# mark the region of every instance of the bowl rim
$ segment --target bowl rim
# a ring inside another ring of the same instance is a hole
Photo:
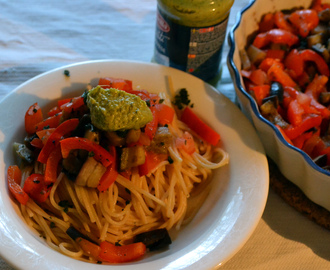
[[[304,159],[311,168],[325,175],[330,176],[330,172],[324,169],[319,166],[313,161],[309,155],[300,149],[288,143],[283,136],[279,130],[275,125],[261,115],[258,107],[255,101],[251,95],[247,93],[242,84],[240,78],[240,73],[234,61],[234,53],[237,48],[235,40],[235,33],[241,23],[245,12],[255,5],[258,0],[251,0],[241,11],[237,12],[236,17],[236,22],[230,30],[228,34],[228,43],[230,48],[228,53],[227,60],[227,65],[232,71],[233,78],[233,82],[236,87],[248,100],[252,110],[256,117],[261,121],[267,125],[272,128],[276,135],[277,139],[285,146],[292,150],[297,152],[302,155]]]

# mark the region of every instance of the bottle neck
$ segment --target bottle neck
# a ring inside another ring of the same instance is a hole
[[[229,16],[230,9],[234,1],[232,0],[215,0],[211,1],[205,0],[198,0],[194,1],[188,0],[158,0],[158,8],[169,18],[176,23],[182,25],[192,27],[206,27],[218,24],[224,20]]]

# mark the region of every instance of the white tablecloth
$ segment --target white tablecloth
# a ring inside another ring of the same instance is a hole
[[[104,59],[120,59],[150,62],[153,55],[156,12],[156,0],[96,0],[92,1],[82,0],[75,1],[53,0],[30,0],[26,1],[12,0],[0,0],[0,99],[25,81],[41,73],[66,64],[87,60]],[[255,231],[249,240],[234,257],[220,268],[225,269],[330,269],[330,253],[329,249],[330,237],[330,232],[307,219],[288,205],[270,189],[268,200],[265,211]],[[229,46],[225,44],[223,60],[223,79],[219,89],[234,102],[235,96],[233,87],[226,64],[226,56]],[[229,28],[234,24],[237,12],[247,4],[249,0],[236,0],[232,10],[229,22]],[[0,259],[0,270],[12,268]]]

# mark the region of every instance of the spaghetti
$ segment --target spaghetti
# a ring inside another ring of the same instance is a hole
[[[213,145],[205,140],[203,136],[176,117],[183,112],[178,112],[169,123],[162,125],[158,123],[158,127],[165,126],[168,130],[171,140],[165,153],[155,154],[156,165],[141,173],[141,169],[145,164],[134,166],[124,171],[117,171],[112,182],[105,190],[101,190],[97,187],[90,187],[78,184],[72,180],[60,161],[57,175],[53,184],[46,183],[46,199],[42,201],[33,198],[33,191],[25,188],[32,175],[47,175],[47,165],[37,161],[30,165],[21,167],[21,182],[22,192],[28,193],[29,199],[24,201],[11,189],[12,193],[20,203],[21,214],[29,227],[44,238],[50,247],[70,257],[91,262],[121,262],[102,255],[104,251],[104,246],[110,243],[112,248],[119,244],[123,246],[134,245],[133,241],[137,235],[155,230],[164,229],[168,231],[174,228],[178,230],[183,225],[191,220],[199,207],[208,194],[211,171],[227,164],[229,160],[228,154],[218,145]],[[67,232],[69,228],[74,228],[85,237],[72,238]],[[171,103],[165,98],[165,104],[172,109]],[[152,151],[144,144],[144,148],[150,155]],[[144,254],[145,248],[138,257],[132,257],[133,261]],[[118,156],[118,151],[122,146],[115,146]],[[142,127],[142,133],[146,133],[146,127]],[[8,168],[8,184],[11,175]],[[111,87],[116,87],[113,79]],[[76,150],[70,150],[78,155]],[[81,244],[87,242],[87,247]],[[118,163],[114,160],[112,164]]]

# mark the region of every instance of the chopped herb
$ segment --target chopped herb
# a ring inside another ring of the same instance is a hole
[[[164,99],[160,99],[159,102],[159,104],[162,104],[164,101]]]
[[[68,208],[72,208],[72,206],[69,202],[68,200],[64,200],[59,202],[59,206],[65,208],[62,210],[66,213],[68,212]]]
[[[38,110],[35,108],[33,108],[33,112],[36,113],[37,113]]]
[[[48,125],[46,126],[45,127],[44,125],[43,130],[49,129],[51,127]]]
[[[95,155],[96,154],[92,151],[88,153],[89,158],[90,157],[94,157]]]
[[[68,77],[70,77],[70,71],[68,70],[64,70],[63,74]]]
[[[170,156],[168,158],[168,162],[171,164],[173,164],[174,161],[173,160]]]
[[[179,92],[174,98],[173,104],[177,106],[180,110],[184,108],[184,105],[189,105],[191,101],[189,99],[188,91],[184,88],[183,88],[179,90]]]
[[[148,107],[152,106],[151,105],[150,100],[147,100],[145,101]]]

